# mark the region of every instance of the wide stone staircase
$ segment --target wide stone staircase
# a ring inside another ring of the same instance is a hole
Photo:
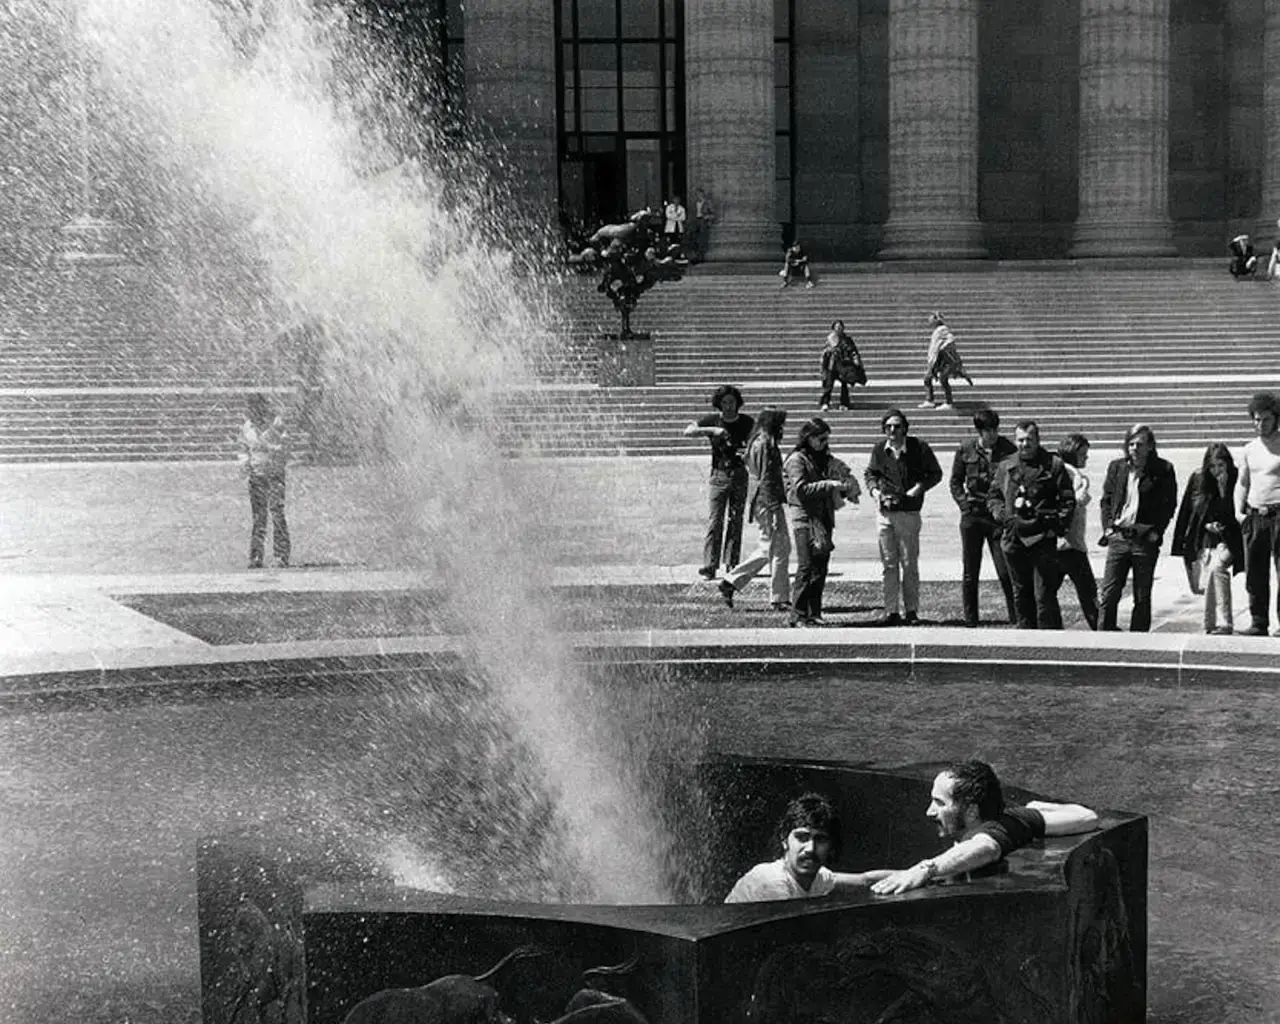
[[[908,410],[914,433],[945,449],[967,435],[975,408],[994,406],[1008,425],[1025,415],[1039,420],[1046,441],[1079,430],[1104,449],[1119,443],[1128,425],[1149,422],[1163,445],[1199,445],[1218,438],[1235,444],[1250,432],[1244,408],[1254,390],[1280,387],[1280,355],[1276,347],[1280,284],[1232,280],[1220,261],[1171,261],[1149,266],[1082,264],[972,264],[935,270],[864,265],[827,269],[815,290],[783,289],[769,268],[700,268],[678,283],[662,285],[643,296],[632,325],[654,334],[657,382],[653,388],[600,388],[594,385],[594,335],[617,327],[613,311],[590,279],[570,279],[557,285],[564,348],[539,359],[542,382],[492,396],[502,442],[508,449],[539,454],[670,454],[703,452],[706,442],[681,437],[683,425],[708,409],[708,394],[719,382],[733,382],[745,391],[748,412],[770,403],[791,410],[791,429],[817,411],[819,350],[831,320],[841,318],[860,346],[870,374],[869,386],[854,390],[854,410],[828,412],[836,450],[864,449],[879,436],[878,417],[890,405]],[[61,278],[12,276],[0,290],[0,461],[229,458],[248,387],[264,384],[262,361],[227,338],[226,325],[212,325],[203,346],[199,327],[165,310],[174,301],[137,272],[124,283]],[[935,308],[947,316],[975,385],[956,385],[956,409],[917,410],[928,334],[925,318]]]

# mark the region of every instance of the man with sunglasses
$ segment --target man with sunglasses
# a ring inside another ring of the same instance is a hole
[[[884,613],[883,625],[917,624],[919,603],[919,541],[924,494],[943,480],[942,470],[931,448],[926,442],[909,435],[909,422],[900,409],[890,407],[881,418],[883,438],[873,447],[865,474],[866,487],[877,508],[877,527],[882,570]],[[901,594],[903,614],[898,611]]]

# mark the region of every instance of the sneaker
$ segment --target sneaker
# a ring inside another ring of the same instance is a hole
[[[713,566],[704,566],[697,570],[699,575],[705,579],[710,580],[715,579],[717,574],[717,569]]]
[[[718,587],[720,594],[728,608],[732,609],[734,605],[735,588],[728,580],[722,580]]]
[[[820,411],[829,411],[829,404],[823,403],[819,405]]]
[[[944,401],[944,402],[938,404],[935,408],[940,411],[945,410],[953,410],[954,406],[952,403]]]
[[[788,282],[784,281],[780,286],[781,289],[785,289],[789,287]]]
[[[275,561],[276,566],[280,568],[289,568],[290,563],[288,558],[277,558]]]
[[[1253,623],[1248,627],[1241,631],[1241,635],[1248,636],[1268,636],[1268,631],[1266,625],[1261,625],[1257,623]]]
[[[1210,635],[1217,635],[1221,636],[1226,635],[1233,635],[1234,631],[1231,626],[1221,626],[1205,631]]]
[[[937,407],[935,402],[931,400],[924,400],[917,407],[921,409],[933,409]]]
[[[876,624],[886,627],[896,627],[902,624],[902,617],[896,612],[887,614]]]
[[[791,604],[786,601],[773,601],[771,604],[771,610],[778,612],[791,612]]]
[[[919,625],[919,621],[918,612],[910,611],[905,614],[903,620],[904,624],[909,626],[914,625]]]
[[[251,560],[248,565],[248,568],[252,570],[255,569],[260,569],[264,566],[261,560]]]
[[[810,281],[805,283],[805,289],[811,289],[816,286],[814,282]]]
[[[827,624],[826,620],[819,616],[814,616],[806,620],[806,624],[811,627],[825,627]]]

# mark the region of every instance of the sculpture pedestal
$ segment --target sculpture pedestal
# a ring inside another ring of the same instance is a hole
[[[340,1024],[365,1000],[382,1005],[384,1019],[437,1019],[409,1013],[448,999],[504,1012],[517,1021],[567,1021],[574,1008],[611,999],[615,1015],[592,1018],[670,1024],[836,1019],[858,1024],[890,1019],[1124,1023],[1145,1018],[1147,922],[1147,820],[1137,815],[1103,810],[1098,832],[1055,838],[1009,855],[1003,872],[969,882],[935,885],[901,897],[877,898],[864,892],[818,899],[726,905],[719,902],[744,870],[779,853],[774,828],[789,799],[810,789],[829,797],[851,833],[836,869],[905,866],[938,851],[933,825],[920,812],[940,764],[883,770],[839,764],[747,760],[666,766],[659,786],[672,821],[701,821],[682,904],[655,906],[534,904],[471,898],[393,887],[353,861],[340,864],[328,843],[308,852],[297,835],[279,840],[244,834],[205,840],[198,850],[197,874],[204,1023],[235,1024],[251,1019]],[[1007,796],[1022,802],[1033,795],[1008,787]],[[373,1019],[367,1002],[356,1020]]]
[[[624,338],[616,333],[597,337],[597,345],[599,356],[597,376],[597,383],[602,387],[632,387],[653,386],[655,382],[655,366],[653,341],[651,333],[637,333]]]

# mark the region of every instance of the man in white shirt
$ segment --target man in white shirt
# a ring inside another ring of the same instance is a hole
[[[726,903],[755,902],[820,897],[839,891],[850,891],[866,887],[891,873],[887,870],[852,873],[832,871],[827,865],[838,857],[841,844],[841,822],[838,814],[825,796],[810,791],[791,801],[778,827],[782,856],[776,860],[758,864],[739,879],[725,899]]]
[[[1270,577],[1273,565],[1280,578],[1280,400],[1270,391],[1253,395],[1248,408],[1257,437],[1243,447],[1236,496],[1244,542],[1245,583],[1250,605],[1251,625],[1243,631],[1244,635],[1265,636],[1268,631],[1270,595]],[[1277,620],[1280,625],[1280,591],[1277,593]]]

